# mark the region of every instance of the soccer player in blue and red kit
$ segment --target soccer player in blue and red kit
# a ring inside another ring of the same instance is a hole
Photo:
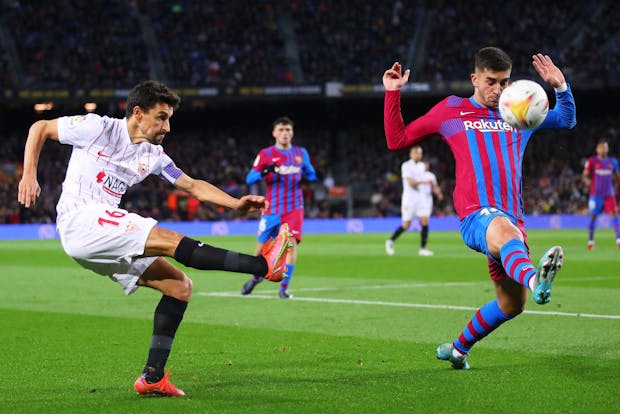
[[[488,256],[489,273],[495,288],[496,298],[478,309],[463,331],[453,342],[440,345],[437,349],[437,358],[450,361],[454,369],[468,369],[467,356],[475,343],[524,310],[528,289],[532,291],[533,300],[539,304],[548,303],[551,295],[551,283],[562,264],[563,254],[561,247],[555,246],[544,253],[537,270],[531,263],[525,230],[521,189],[522,163],[525,148],[534,130],[517,130],[502,120],[497,107],[500,95],[509,82],[512,66],[511,58],[503,50],[493,47],[486,47],[476,52],[473,71],[470,76],[475,93],[469,98],[450,96],[438,103],[427,113],[405,126],[400,109],[400,90],[408,81],[410,69],[402,73],[400,64],[396,63],[384,73],[383,82],[386,90],[384,105],[384,124],[388,148],[394,150],[406,148],[418,143],[431,134],[440,134],[451,149],[456,163],[456,183],[454,193],[455,209],[461,220],[460,231],[466,245]],[[538,54],[533,56],[533,66],[542,79],[554,88],[557,103],[537,129],[554,128],[573,128],[577,122],[574,99],[562,73],[547,55]]]
[[[269,201],[269,207],[262,214],[259,224],[255,254],[260,254],[265,243],[271,238],[276,236],[281,225],[287,223],[293,238],[293,246],[288,255],[286,263],[285,278],[281,281],[278,293],[280,298],[289,300],[293,296],[287,291],[296,266],[297,256],[297,244],[301,243],[304,214],[303,195],[300,185],[303,179],[310,181],[317,181],[316,173],[306,149],[292,144],[294,133],[294,123],[289,117],[280,117],[273,122],[272,136],[275,140],[275,144],[261,150],[256,158],[253,166],[246,178],[247,184],[252,184],[264,179],[267,186],[265,199]],[[263,276],[255,275],[243,285],[241,292],[245,296],[251,293],[255,286],[263,280]]]
[[[618,205],[615,197],[614,180],[614,175],[620,182],[620,172],[617,158],[608,156],[609,150],[609,143],[603,138],[597,143],[596,150],[597,155],[587,159],[583,173],[584,180],[590,187],[588,206],[588,211],[591,219],[588,228],[589,236],[587,248],[591,251],[594,247],[594,233],[597,216],[603,212],[607,214],[612,218],[615,234],[617,247],[620,248],[620,221],[618,217]]]

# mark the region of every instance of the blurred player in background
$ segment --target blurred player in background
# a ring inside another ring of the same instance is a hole
[[[266,198],[269,202],[269,207],[263,211],[259,224],[255,254],[259,254],[268,240],[277,234],[281,225],[287,223],[294,239],[292,248],[288,255],[286,262],[285,278],[281,281],[278,292],[280,298],[289,300],[292,296],[287,290],[296,267],[297,257],[297,246],[301,241],[304,216],[303,195],[300,185],[303,178],[308,181],[317,181],[316,173],[306,149],[292,144],[294,133],[294,123],[289,117],[280,117],[273,122],[272,135],[275,140],[275,144],[260,151],[256,158],[253,166],[246,178],[247,184],[252,184],[264,179],[267,187]],[[241,292],[245,296],[251,293],[257,284],[263,280],[262,275],[255,275],[243,285]]]
[[[410,227],[412,221],[415,217],[419,218],[421,227],[421,242],[418,254],[422,256],[432,256],[434,253],[426,248],[429,230],[429,220],[432,213],[433,203],[433,192],[438,198],[438,200],[443,200],[443,195],[437,183],[435,174],[429,171],[429,163],[421,161],[423,152],[421,146],[417,145],[410,148],[410,159],[404,162],[401,166],[401,174],[403,191],[401,201],[401,213],[402,223],[394,232],[385,244],[386,253],[391,256],[395,254],[394,243],[397,238]]]
[[[244,213],[269,207],[263,196],[250,195],[234,198],[207,182],[190,177],[177,167],[160,145],[170,129],[170,120],[181,99],[160,82],[146,81],[135,86],[129,94],[126,103],[126,119],[115,119],[94,114],[61,117],[53,120],[35,122],[30,128],[25,147],[23,176],[19,184],[18,201],[27,208],[33,206],[41,192],[37,179],[37,165],[44,142],[48,139],[74,146],[57,206],[57,227],[63,248],[68,255],[85,268],[106,276],[119,283],[128,296],[141,286],[159,290],[163,295],[155,310],[152,339],[145,368],[134,384],[135,391],[143,395],[185,396],[184,392],[173,385],[165,368],[177,329],[182,320],[192,292],[192,280],[162,256],[171,257],[186,266],[206,270],[221,270],[254,274],[279,279],[284,271],[284,261],[291,242],[285,228],[260,256],[251,256],[207,245],[176,232],[159,227],[153,218],[146,218],[119,208],[121,198],[128,188],[142,181],[150,174],[154,174],[200,200]]]
[[[612,217],[616,240],[616,245],[620,250],[620,222],[618,218],[618,205],[615,197],[614,178],[620,182],[620,173],[618,161],[616,158],[608,156],[609,150],[609,145],[606,139],[602,139],[597,143],[596,150],[596,156],[589,157],[586,162],[583,174],[584,181],[590,188],[589,194],[588,209],[590,220],[588,228],[588,233],[589,237],[587,246],[588,250],[592,250],[595,244],[594,237],[597,216],[603,212]]]
[[[560,246],[551,247],[543,256],[537,271],[530,259],[525,230],[521,189],[522,163],[525,148],[534,130],[516,130],[502,120],[497,108],[500,95],[509,82],[513,62],[503,50],[493,47],[485,47],[476,53],[470,78],[475,91],[470,98],[449,96],[437,104],[427,113],[405,126],[400,109],[400,90],[408,81],[410,69],[402,73],[400,64],[396,63],[384,73],[383,82],[386,90],[384,105],[384,124],[388,148],[394,150],[409,147],[423,140],[429,135],[439,133],[452,150],[456,165],[455,208],[461,220],[460,232],[467,246],[487,255],[490,275],[495,287],[496,298],[479,309],[461,333],[453,342],[440,345],[437,349],[437,358],[450,361],[454,369],[469,369],[467,358],[473,345],[504,323],[521,313],[524,309],[529,288],[536,303],[545,305],[550,299],[552,282],[563,261],[563,252]],[[577,123],[574,99],[562,73],[547,55],[538,54],[533,56],[533,66],[543,80],[555,89],[557,103],[538,128],[571,128]]]

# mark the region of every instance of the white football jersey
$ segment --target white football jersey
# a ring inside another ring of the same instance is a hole
[[[117,207],[128,188],[142,181],[150,174],[156,174],[173,184],[183,173],[165,153],[162,146],[144,142],[137,144],[132,143],[129,136],[126,120],[92,114],[62,117],[58,118],[58,134],[60,143],[72,145],[73,149],[67,168],[66,176],[62,186],[62,192],[57,207],[58,221],[64,215],[90,203],[99,203]]]
[[[412,198],[417,196],[419,190],[413,187],[407,182],[407,178],[410,178],[416,181],[421,181],[421,176],[424,172],[426,168],[422,161],[415,162],[410,159],[402,163],[401,170],[402,183],[403,189],[403,193],[402,197],[406,199]]]
[[[432,194],[433,184],[437,185],[437,182],[435,174],[429,171],[423,171],[420,176],[419,181],[430,181],[434,184],[427,183],[418,185],[418,191],[421,196],[431,198],[432,200]]]

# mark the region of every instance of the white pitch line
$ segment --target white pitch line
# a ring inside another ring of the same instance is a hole
[[[392,284],[370,285],[357,285],[333,287],[309,288],[297,288],[295,292],[324,291],[356,290],[381,289],[387,289],[398,288],[398,289],[409,288],[444,287],[467,286],[486,283],[488,282],[431,282],[429,283],[414,283]]]
[[[459,310],[476,311],[478,307],[447,305],[421,304],[413,303],[375,301],[340,299],[320,298],[302,297],[295,297],[293,301],[300,301],[326,303],[349,304],[412,308],[421,308],[438,309]],[[540,311],[531,311],[525,310],[524,313],[530,314],[575,317],[595,318],[604,319],[620,319],[620,315],[591,314],[587,313],[573,313],[549,311],[550,312]],[[242,296],[238,293],[226,292],[200,292],[196,295],[210,297],[218,297],[237,298],[270,299],[268,300],[279,299],[275,296],[267,295],[255,295]]]

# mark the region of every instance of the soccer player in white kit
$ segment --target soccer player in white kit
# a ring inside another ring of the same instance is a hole
[[[443,199],[442,193],[437,183],[435,175],[428,170],[428,164],[422,161],[423,150],[418,144],[410,149],[410,159],[404,162],[401,167],[401,171],[403,191],[401,202],[401,213],[402,223],[385,243],[386,254],[391,255],[395,254],[394,244],[395,240],[405,231],[410,227],[411,223],[415,217],[419,218],[421,226],[421,246],[417,254],[423,256],[432,256],[434,253],[426,248],[428,239],[429,225],[429,220],[432,212],[433,202],[432,194],[435,193],[439,200]]]
[[[155,311],[153,334],[145,368],[133,385],[137,393],[170,396],[185,396],[184,392],[173,385],[164,370],[177,329],[182,319],[192,292],[192,280],[163,257],[171,257],[186,266],[206,270],[219,270],[264,275],[268,279],[279,281],[283,275],[286,257],[291,245],[289,230],[284,228],[259,256],[246,255],[204,244],[176,232],[159,227],[156,220],[138,215],[119,208],[120,201],[127,188],[141,182],[150,174],[154,174],[202,201],[233,209],[243,213],[267,208],[268,204],[263,196],[249,195],[237,199],[205,181],[192,178],[176,166],[160,145],[170,129],[170,119],[180,103],[180,98],[163,84],[152,80],[137,84],[128,95],[125,118],[118,119],[92,114],[37,121],[30,128],[24,151],[24,168],[18,191],[18,201],[27,208],[34,205],[41,191],[37,178],[37,164],[44,142],[48,139],[74,146],[57,208],[57,228],[64,251],[83,267],[116,280],[128,295],[141,286],[159,290],[163,295]]]

